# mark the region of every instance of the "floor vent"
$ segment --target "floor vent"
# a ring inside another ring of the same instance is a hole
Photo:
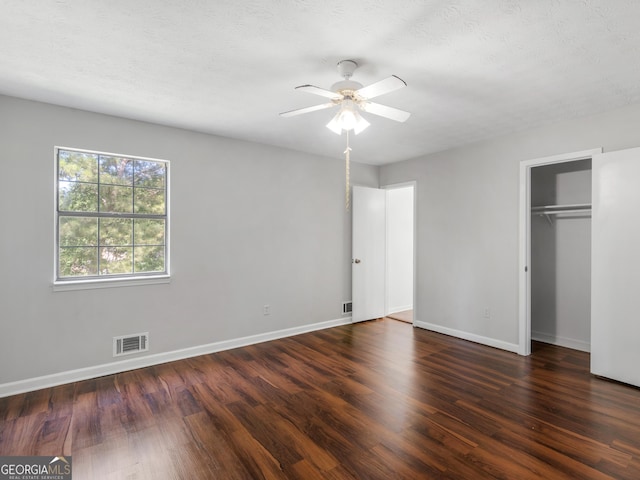
[[[149,347],[149,332],[139,334],[115,337],[113,339],[113,357],[148,351]]]
[[[342,307],[342,314],[345,315],[352,313],[352,302],[350,301],[348,302],[343,302]]]

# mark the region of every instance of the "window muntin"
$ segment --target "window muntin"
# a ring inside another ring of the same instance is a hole
[[[56,215],[57,224],[56,281],[91,280],[105,278],[167,275],[168,262],[167,234],[168,230],[168,161],[83,151],[58,147],[56,151],[57,190]]]

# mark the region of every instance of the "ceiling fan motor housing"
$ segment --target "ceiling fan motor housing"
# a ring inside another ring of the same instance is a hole
[[[343,80],[336,83],[332,85],[331,90],[342,94],[346,96],[352,97],[354,92],[358,90],[364,86],[358,82],[353,81],[349,80]]]

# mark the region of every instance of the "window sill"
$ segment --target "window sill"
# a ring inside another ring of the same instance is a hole
[[[170,275],[161,275],[163,276],[143,277],[113,278],[103,279],[82,280],[64,281],[53,282],[52,288],[53,292],[96,289],[122,287],[138,286],[162,284],[166,284],[170,283]]]

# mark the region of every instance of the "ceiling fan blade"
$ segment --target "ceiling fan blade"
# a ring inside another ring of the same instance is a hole
[[[317,95],[323,96],[330,99],[335,100],[340,100],[344,97],[341,94],[315,86],[311,85],[302,85],[294,88],[297,90],[300,90]]]
[[[285,112],[278,114],[283,117],[289,117],[298,115],[311,112],[328,108],[335,106],[336,105],[332,102],[323,104],[303,108]]]
[[[396,90],[405,87],[407,84],[403,80],[393,74],[392,76],[360,89],[356,91],[356,94],[365,99],[373,98]]]
[[[393,120],[400,122],[404,122],[410,117],[411,113],[391,107],[375,103],[369,102],[362,102],[359,107],[365,112],[377,115]]]

